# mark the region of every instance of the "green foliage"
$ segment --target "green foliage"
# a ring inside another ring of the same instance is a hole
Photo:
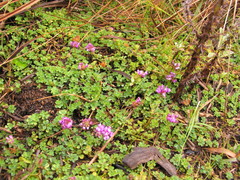
[[[0,163],[1,168],[13,177],[23,174],[21,178],[34,179],[68,179],[73,176],[79,179],[129,179],[128,175],[121,169],[116,168],[115,164],[120,163],[124,156],[132,151],[135,146],[147,147],[152,145],[157,146],[164,157],[174,164],[180,173],[185,174],[185,179],[191,179],[198,173],[199,177],[211,178],[215,168],[223,169],[230,167],[230,163],[224,161],[223,155],[214,155],[203,164],[196,165],[193,157],[184,156],[183,149],[188,148],[187,141],[193,142],[197,147],[218,147],[224,144],[220,141],[223,130],[213,129],[214,123],[206,116],[200,116],[200,111],[208,111],[208,107],[199,108],[199,96],[195,93],[200,86],[194,87],[190,95],[187,93],[183,95],[183,99],[191,98],[191,103],[187,105],[179,105],[171,100],[171,96],[176,92],[177,83],[166,80],[165,76],[175,71],[178,82],[183,72],[173,68],[171,60],[181,62],[181,67],[188,65],[189,50],[185,51],[190,43],[185,39],[187,35],[183,35],[173,40],[167,36],[157,41],[137,41],[150,38],[151,32],[146,26],[133,27],[128,24],[116,23],[111,27],[104,27],[96,26],[94,18],[90,20],[88,19],[95,14],[88,9],[101,10],[94,4],[88,1],[89,5],[87,12],[68,14],[67,9],[58,9],[47,11],[40,8],[36,9],[34,13],[28,12],[23,16],[18,14],[15,18],[14,25],[6,23],[6,32],[7,36],[3,36],[1,49],[4,60],[8,58],[16,48],[32,39],[37,38],[20,51],[3,70],[10,69],[8,76],[13,79],[9,86],[7,78],[0,78],[0,92],[20,90],[22,84],[19,80],[30,74],[35,74],[33,81],[41,88],[45,89],[55,101],[56,114],[47,111],[43,111],[26,116],[23,121],[6,119],[6,124],[0,134],[2,145]],[[223,72],[212,74],[209,78],[212,83],[206,85],[207,89],[201,91],[201,104],[216,96],[211,102],[211,107],[209,111],[216,119],[225,122],[224,126],[233,127],[238,123],[233,119],[239,114],[239,88],[240,82],[236,74]],[[169,177],[159,170],[153,160],[134,170],[126,169],[136,178],[143,179],[149,176],[158,179],[180,179],[176,177]],[[87,165],[106,141],[95,136],[94,129],[99,123],[109,126],[114,130],[121,127],[114,139],[109,143],[104,151],[98,154],[98,159],[91,165]],[[165,7],[156,6],[150,2],[144,0],[142,9],[146,10],[145,16],[150,15],[150,9],[159,10],[164,17],[176,12],[172,3]],[[73,128],[62,130],[58,120],[65,116],[73,118]],[[94,118],[94,125],[87,131],[78,126],[83,118]],[[182,116],[179,123],[171,123],[166,118],[170,112],[177,112]],[[156,92],[157,87],[163,84],[172,90],[165,98]],[[14,104],[10,104],[1,101],[2,110],[13,114],[17,108]],[[234,55],[229,51],[223,51],[222,57],[231,57],[231,62],[235,63],[239,60],[239,55]],[[77,35],[81,44],[79,48],[73,48],[69,44]],[[89,52],[84,48],[89,42],[98,48],[94,52]],[[148,71],[148,75],[143,78],[136,73],[137,69]],[[14,144],[5,142],[11,131],[14,138]],[[141,104],[135,107],[131,104],[140,96],[142,100]],[[90,65],[85,70],[78,69],[79,62]],[[18,4],[5,7],[9,12],[13,10]],[[225,176],[229,179],[233,178],[233,173],[228,172]],[[175,23],[182,24],[182,19],[175,19]],[[233,149],[240,149],[236,142]],[[212,49],[208,49],[209,54],[214,53]],[[131,111],[131,118],[126,118]],[[115,38],[106,38],[107,35]],[[124,38],[132,40],[127,42]],[[4,113],[0,113],[1,119]],[[102,11],[107,13],[106,9]],[[233,50],[238,48],[234,46]],[[134,31],[126,31],[130,29]]]

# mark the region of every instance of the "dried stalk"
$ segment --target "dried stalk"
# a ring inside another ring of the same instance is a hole
[[[220,9],[223,3],[223,0],[217,0],[214,4],[211,9],[211,12],[209,16],[205,26],[203,26],[201,35],[197,35],[198,43],[195,48],[190,61],[187,66],[185,71],[182,77],[176,92],[173,98],[174,101],[177,101],[178,99],[182,94],[184,89],[191,79],[194,78],[195,74],[193,74],[194,71],[199,60],[200,60],[200,56],[202,52],[204,45],[209,38],[212,31],[212,27],[214,19],[217,16]],[[204,76],[207,76],[210,72],[211,70],[214,66],[217,58],[214,58],[210,63],[209,62],[205,68],[204,67]],[[202,74],[203,74],[203,73],[199,73]]]

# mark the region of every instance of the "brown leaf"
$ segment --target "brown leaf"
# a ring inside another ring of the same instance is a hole
[[[187,106],[191,103],[191,99],[184,99],[186,100],[182,100],[181,103],[182,104],[186,106]]]
[[[80,36],[74,36],[76,37],[72,38],[72,41],[80,41]]]
[[[102,67],[106,67],[107,66],[106,62],[101,62],[98,64]]]
[[[164,158],[158,150],[157,148],[153,147],[143,148],[145,147],[136,147],[133,152],[125,156],[123,160],[122,159],[123,163],[130,167],[131,169],[135,169],[139,164],[149,162],[147,161],[154,160],[161,166],[171,175],[177,175],[177,171],[175,167],[165,158]]]
[[[223,148],[203,148],[212,153],[217,153],[224,154],[232,158],[236,157],[236,154],[233,152],[227,149]]]

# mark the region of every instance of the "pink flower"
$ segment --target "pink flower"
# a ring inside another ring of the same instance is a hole
[[[79,123],[80,127],[82,127],[83,130],[88,130],[89,129],[92,124],[93,126],[93,122],[90,118],[86,118],[85,120],[84,118],[80,124]]]
[[[7,143],[12,144],[14,143],[14,139],[12,135],[8,135],[10,136],[6,137],[6,141]]]
[[[92,46],[94,45],[90,43],[85,47],[87,51],[89,51],[94,52],[96,49],[96,47]]]
[[[172,72],[170,72],[170,74],[165,77],[167,78],[165,79],[170,80],[175,83],[177,80],[173,78],[177,77],[176,76],[176,74]]]
[[[163,97],[166,97],[166,93],[172,92],[171,91],[171,89],[167,87],[166,87],[163,85],[160,86],[159,85],[156,91],[158,93],[163,95]]]
[[[98,137],[103,137],[104,140],[108,140],[112,135],[113,137],[113,132],[111,131],[111,127],[109,126],[105,126],[101,124],[97,124],[99,125],[95,128],[95,135]]]
[[[80,43],[76,41],[71,41],[70,44],[70,46],[77,48],[80,46]]]
[[[88,64],[80,63],[79,62],[78,69],[82,70],[86,69],[89,65]]]
[[[74,175],[73,177],[69,177],[69,180],[76,180],[76,177]]]
[[[142,98],[138,97],[135,102],[138,103],[142,102],[141,101],[141,99]]]
[[[174,69],[176,70],[180,69],[180,65],[182,64],[179,63],[173,63]]]
[[[175,118],[178,118],[178,115],[173,113],[172,114],[168,114],[167,116],[167,120],[173,123],[178,123],[177,119]]]
[[[66,117],[63,117],[62,120],[59,121],[59,122],[61,125],[62,129],[68,129],[72,127],[73,122],[70,118]]]
[[[136,107],[140,105],[141,103],[141,98],[139,96],[132,104],[133,107]]]
[[[145,71],[145,72],[141,70],[137,70],[136,72],[138,72],[136,73],[142,77],[146,77],[144,76],[148,75],[148,71]]]

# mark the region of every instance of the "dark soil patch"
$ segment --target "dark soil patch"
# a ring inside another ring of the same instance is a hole
[[[23,121],[26,117],[35,113],[38,113],[42,111],[48,111],[50,115],[50,119],[54,119],[53,115],[55,115],[57,110],[55,107],[55,99],[51,98],[51,94],[47,93],[44,89],[39,89],[35,83],[26,83],[28,84],[24,84],[21,88],[21,92],[17,93],[16,92],[12,92],[6,96],[5,97],[3,101],[9,105],[13,105],[17,108],[16,109],[14,113],[9,113],[4,110],[4,114],[3,119],[5,120],[1,122],[1,126],[3,127],[7,122],[10,119],[20,121],[18,120]]]

